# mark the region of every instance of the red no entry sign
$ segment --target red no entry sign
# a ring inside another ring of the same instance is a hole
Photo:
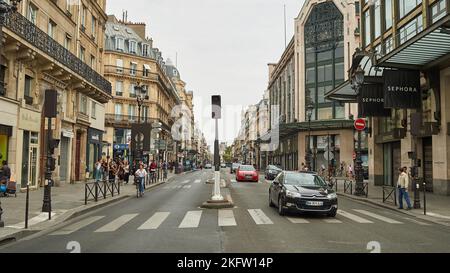
[[[357,119],[356,121],[355,119],[354,125],[355,129],[359,131],[361,131],[365,130],[366,126],[366,122],[365,119]]]

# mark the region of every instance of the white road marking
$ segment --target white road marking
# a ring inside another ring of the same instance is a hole
[[[105,217],[103,216],[92,216],[94,217],[90,217],[78,222],[63,228],[60,230],[52,233],[49,235],[68,235],[73,233],[97,221]]]
[[[342,216],[359,223],[373,223],[373,222],[358,216],[344,211],[339,209],[337,213]]]
[[[221,226],[237,226],[233,211],[231,210],[219,210],[218,213],[218,225]]]
[[[301,218],[296,218],[286,217],[291,223],[298,224],[306,224],[310,223],[309,221]]]
[[[424,226],[431,226],[431,224],[426,223],[419,221],[417,221],[417,220],[405,217],[403,218],[414,223]]]
[[[427,215],[439,218],[446,219],[450,219],[450,216],[447,216],[435,213],[429,212],[427,212]]]
[[[253,219],[257,225],[264,225],[273,224],[273,223],[264,213],[261,209],[248,209],[248,211]]]
[[[400,222],[383,216],[377,214],[364,210],[360,210],[354,209],[354,211],[368,216],[379,220],[387,223],[394,224],[404,224]]]
[[[333,224],[339,224],[343,223],[342,221],[335,219],[324,219],[325,224],[326,223]]]
[[[202,211],[188,211],[185,216],[180,225],[179,224],[179,228],[197,228],[199,225],[202,213]]]
[[[143,224],[137,229],[140,230],[153,230],[158,228],[166,219],[170,214],[170,212],[157,212]]]
[[[186,180],[181,183],[184,184],[190,183],[190,180]]]
[[[176,186],[176,189],[180,189],[184,186],[181,185],[180,186]]]
[[[201,183],[201,181],[202,180],[198,179],[193,182],[196,184]]]
[[[115,231],[130,221],[138,215],[139,214],[125,214],[127,215],[123,215],[95,231],[96,233],[105,232],[111,232]]]
[[[38,215],[28,220],[28,225],[29,227],[43,222],[48,221],[49,215],[49,213],[45,212],[43,212]],[[60,210],[56,211],[53,211],[51,214],[51,219],[53,220],[57,219],[60,215],[68,211],[66,210]],[[25,222],[23,222],[10,226],[5,226],[8,228],[19,229],[23,229],[25,225]]]
[[[192,185],[187,185],[182,187],[185,189],[188,189],[192,187]]]

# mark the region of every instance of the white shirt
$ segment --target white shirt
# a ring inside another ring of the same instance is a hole
[[[141,178],[146,177],[147,173],[145,169],[140,169],[136,171],[136,175]]]

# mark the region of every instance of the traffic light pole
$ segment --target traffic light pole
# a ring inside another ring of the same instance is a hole
[[[45,179],[44,196],[43,203],[42,212],[48,212],[49,214],[49,220],[51,220],[51,195],[52,173],[51,167],[52,163],[52,159],[51,146],[52,139],[51,122],[51,118],[47,118],[48,122],[47,135],[47,155],[46,168]]]
[[[220,159],[219,150],[218,129],[218,119],[215,119],[215,132],[214,153],[215,173],[214,186],[214,190],[212,198],[212,200],[216,201],[220,201],[224,200],[224,199],[220,192]]]

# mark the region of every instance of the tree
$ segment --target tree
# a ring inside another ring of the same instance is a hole
[[[232,149],[231,147],[227,147],[225,150],[223,157],[224,161],[229,163],[230,162],[232,161]]]

